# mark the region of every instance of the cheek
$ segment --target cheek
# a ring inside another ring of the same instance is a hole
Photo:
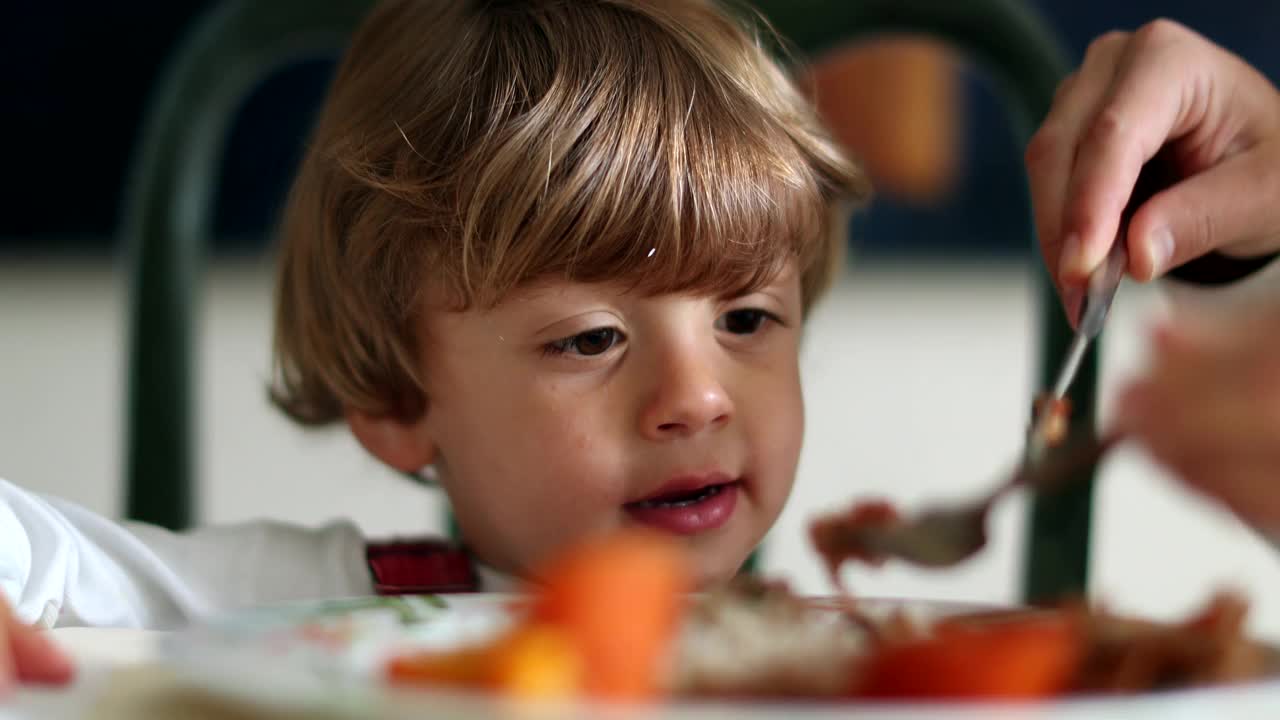
[[[489,412],[473,414],[465,423],[458,423],[448,431],[452,441],[440,451],[450,462],[456,474],[476,475],[476,484],[492,493],[519,500],[533,515],[561,515],[560,510],[612,500],[622,490],[619,484],[622,443],[616,441],[618,425],[616,414],[609,413],[598,394],[578,393],[565,383],[539,385],[526,383],[520,392],[511,392],[507,402],[492,405]]]
[[[523,387],[518,423],[524,428],[529,440],[529,454],[545,456],[548,461],[571,460],[575,456],[589,452],[595,439],[591,428],[599,421],[591,395],[575,391],[572,384],[557,380],[543,382]]]
[[[565,383],[540,388],[529,394],[529,403],[522,424],[527,437],[526,450],[530,459],[537,458],[540,467],[557,474],[562,482],[583,485],[582,491],[592,495],[600,491],[590,484],[607,485],[606,479],[617,474],[612,467],[621,448],[617,441],[619,426],[617,413],[600,393],[576,392]]]
[[[785,393],[785,400],[779,403],[779,408],[785,408],[780,414],[778,432],[789,455],[793,466],[798,462],[798,458],[802,444],[805,426],[804,405],[801,385],[797,376],[787,389]]]
[[[765,406],[774,405],[779,422],[785,418],[788,422],[802,422],[801,418],[803,407],[798,351],[794,343],[785,343],[761,362],[754,370],[748,390],[758,403]]]
[[[449,465],[449,492],[468,541],[482,558],[509,571],[527,573],[548,551],[580,536],[599,530],[602,523],[615,522],[625,490],[621,443],[616,443],[606,417],[587,411],[580,404],[549,402],[544,394],[527,390],[520,402],[507,405],[501,413],[471,418],[466,435],[460,427],[453,431],[457,446],[441,449]]]
[[[794,474],[802,442],[804,429],[804,406],[797,358],[794,353],[782,354],[767,366],[752,383],[747,394],[756,446],[764,449],[770,456],[767,461],[775,472]]]

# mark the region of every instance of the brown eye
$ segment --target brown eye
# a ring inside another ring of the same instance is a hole
[[[620,338],[620,333],[617,329],[609,327],[602,327],[593,329],[549,344],[548,351],[557,354],[571,353],[584,356],[593,356],[603,354],[616,345]]]
[[[717,323],[718,328],[737,335],[746,335],[756,333],[765,322],[771,317],[769,313],[758,309],[741,309],[728,312],[721,316]]]

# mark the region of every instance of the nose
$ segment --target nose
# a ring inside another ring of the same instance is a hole
[[[657,383],[641,415],[642,433],[652,440],[661,441],[692,436],[705,430],[727,424],[734,413],[733,403],[723,384],[713,358],[695,349],[687,348],[669,352],[660,365]]]

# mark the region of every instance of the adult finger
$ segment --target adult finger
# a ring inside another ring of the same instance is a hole
[[[1062,250],[1058,270],[1059,280],[1067,285],[1082,283],[1102,260],[1113,244],[1123,209],[1128,202],[1144,164],[1153,157],[1167,141],[1185,133],[1200,119],[1206,105],[1198,95],[1203,92],[1196,80],[1199,68],[1194,55],[1188,51],[1188,38],[1197,36],[1171,21],[1157,21],[1143,27],[1133,36],[1109,93],[1082,139],[1064,205]]]
[[[1129,39],[1129,33],[1114,31],[1103,36],[1091,43],[1081,67],[1060,84],[1049,112],[1026,148],[1025,160],[1038,240],[1050,277],[1057,284],[1057,267],[1061,251],[1062,238],[1061,233],[1063,207],[1079,141],[1088,123],[1106,97],[1115,74],[1117,64]],[[1058,285],[1069,319],[1073,322],[1078,313],[1078,299],[1070,301],[1062,286]]]
[[[1280,211],[1276,207],[1275,198],[1280,197],[1280,142],[1274,141],[1229,158],[1156,194],[1136,212],[1130,223],[1127,242],[1130,256],[1130,272],[1135,279],[1146,281],[1158,277],[1173,268],[1223,246],[1253,245],[1261,255],[1280,246]]]

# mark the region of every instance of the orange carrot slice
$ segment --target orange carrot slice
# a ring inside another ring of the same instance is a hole
[[[646,700],[659,695],[663,663],[668,660],[691,576],[680,548],[670,539],[642,530],[628,530],[577,545],[553,560],[539,576],[546,582],[540,589],[533,609],[536,620],[562,628],[579,652],[585,667],[584,681],[586,691],[593,696],[627,700]]]
[[[855,695],[883,699],[953,699],[957,698],[1026,699],[1050,697],[1066,691],[1074,678],[1083,650],[1083,640],[1077,625],[1068,615],[1055,613],[1015,619],[990,620],[969,623],[954,621],[940,624],[929,637],[890,644],[877,651],[860,669]]]

